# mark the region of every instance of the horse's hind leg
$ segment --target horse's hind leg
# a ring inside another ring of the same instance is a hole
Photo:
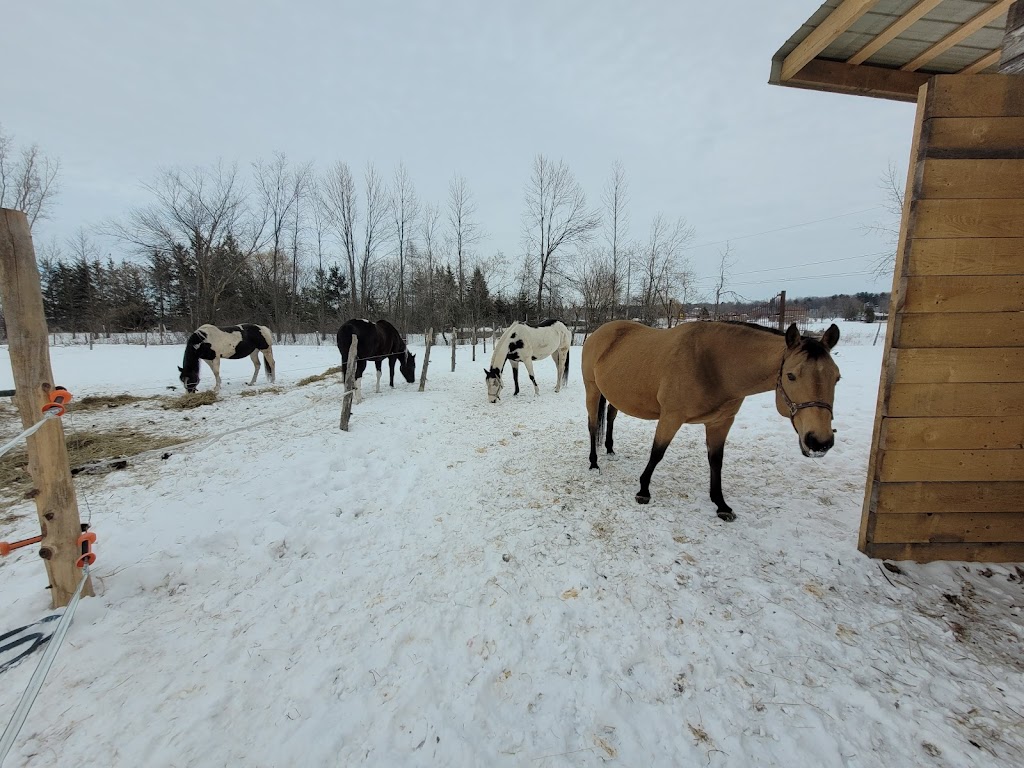
[[[563,368],[565,352],[559,348],[552,357],[556,367],[556,381],[555,392],[559,393],[561,388],[563,375]]]
[[[618,411],[619,410],[609,403],[607,404],[607,423],[605,443],[608,460],[614,461],[618,458],[615,454],[613,448],[613,427]]]
[[[382,359],[375,360],[376,372],[376,376],[375,393],[380,393],[380,382],[382,375]],[[393,374],[393,363],[392,365],[392,376]]]
[[[651,499],[649,485],[654,470],[662,459],[668,447],[684,420],[680,415],[669,413],[662,413],[657,426],[649,462],[640,477],[640,489],[635,498],[639,504],[648,504]]]
[[[730,506],[726,504],[722,493],[721,476],[726,438],[734,420],[734,416],[730,416],[720,422],[705,424],[706,439],[710,469],[710,498],[716,504],[718,517],[726,521],[733,521],[737,518]]]
[[[273,384],[276,378],[276,366],[271,347],[268,346],[262,353],[264,362],[265,374],[268,381]]]
[[[606,400],[595,384],[586,381],[586,404],[588,416],[588,428],[590,440],[590,469],[600,470],[597,460],[597,452],[596,448],[599,434],[604,422]]]
[[[258,350],[254,350],[249,357],[254,366],[254,371],[251,380],[248,382],[248,386],[252,386],[256,383],[259,372],[260,371],[259,354]]]

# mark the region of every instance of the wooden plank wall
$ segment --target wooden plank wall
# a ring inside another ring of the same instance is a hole
[[[935,77],[921,90],[899,243],[860,538],[860,549],[872,557],[917,560],[1024,561],[1024,76],[988,75]]]

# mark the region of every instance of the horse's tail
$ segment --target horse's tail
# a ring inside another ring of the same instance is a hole
[[[571,346],[566,349],[566,351],[564,363],[564,367],[562,373],[562,385],[564,386],[568,384],[569,360]]]
[[[601,393],[599,400],[597,411],[597,420],[595,440],[595,444],[604,440],[604,436],[606,416],[606,397]]]

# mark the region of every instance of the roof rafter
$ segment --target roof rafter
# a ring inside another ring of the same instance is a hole
[[[922,0],[896,20],[881,33],[847,60],[848,64],[858,65],[862,63],[893,40],[899,35],[940,4],[944,0]]]
[[[968,66],[961,70],[960,74],[977,74],[987,69],[993,65],[999,63],[1002,52],[1002,49],[1000,48],[984,56]]]
[[[1012,0],[999,0],[999,1],[973,17],[953,32],[930,47],[913,60],[901,68],[904,71],[915,71],[965,39],[979,31],[1000,16],[1006,13],[1011,4]]]
[[[781,80],[788,80],[826,48],[853,24],[859,18],[880,0],[845,0],[802,41],[783,61],[781,71]]]

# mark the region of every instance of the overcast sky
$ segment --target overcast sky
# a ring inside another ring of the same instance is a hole
[[[791,296],[889,290],[889,281],[867,274],[874,255],[886,249],[885,237],[867,232],[864,226],[889,220],[879,182],[891,162],[904,174],[913,124],[914,105],[768,86],[771,56],[819,5],[819,0],[715,0],[701,4],[666,0],[537,0],[501,3],[459,0],[433,2],[293,0],[177,0],[161,4],[104,0],[48,0],[8,5],[0,64],[0,125],[20,145],[34,143],[63,162],[62,189],[51,220],[37,225],[37,239],[63,238],[150,200],[141,184],[163,168],[237,161],[241,169],[280,150],[294,161],[314,160],[320,169],[343,159],[358,173],[369,160],[389,179],[399,159],[406,164],[421,200],[443,203],[453,173],[465,175],[487,238],[478,248],[485,256],[499,250],[519,262],[524,191],[536,153],[567,162],[597,207],[614,160],[624,164],[630,189],[631,236],[642,240],[655,213],[684,217],[696,230],[691,258],[697,275],[708,279],[716,268],[722,241],[731,239],[736,259],[730,283],[744,298],[766,298],[785,288]]]

